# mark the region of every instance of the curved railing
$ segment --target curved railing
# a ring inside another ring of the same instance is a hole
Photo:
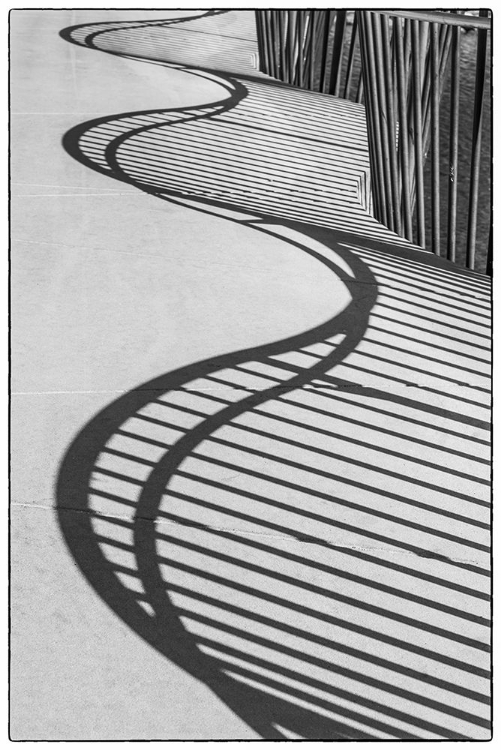
[[[438,12],[392,11],[256,11],[261,70],[290,84],[364,103],[366,108],[371,169],[373,211],[377,219],[402,236],[471,269],[491,273],[492,254],[490,178],[490,97],[485,96],[490,84],[491,39],[489,11],[480,10],[478,16]]]

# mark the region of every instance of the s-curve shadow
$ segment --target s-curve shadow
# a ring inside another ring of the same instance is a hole
[[[220,86],[221,98],[205,105],[116,115],[78,125],[64,136],[64,149],[82,164],[164,200],[223,217],[298,247],[333,275],[340,291],[329,320],[281,341],[221,355],[172,371],[132,389],[95,416],[76,436],[62,462],[57,489],[59,523],[68,547],[86,578],[114,612],[160,653],[201,681],[264,739],[486,739],[489,735],[489,363],[488,287],[482,278],[414,248],[377,225],[366,209],[367,158],[359,108],[264,81],[183,68],[187,75],[208,76]],[[170,22],[137,22],[75,27],[61,33],[69,41],[168,65]],[[183,20],[187,28],[200,35],[200,21]],[[210,17],[201,30],[210,37]]]

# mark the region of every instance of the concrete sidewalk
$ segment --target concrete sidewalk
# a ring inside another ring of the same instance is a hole
[[[14,11],[12,15],[12,286],[13,292],[12,593],[12,738],[17,739],[487,739],[489,735],[489,286],[486,279],[424,253],[378,225],[368,213],[369,175],[363,107],[274,84],[256,71],[257,51],[252,13],[85,11]]]

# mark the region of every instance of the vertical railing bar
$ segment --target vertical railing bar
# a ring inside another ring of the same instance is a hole
[[[274,74],[275,78],[280,78],[279,66],[278,61],[278,42],[277,27],[274,9],[269,11],[270,17],[271,43],[272,43],[273,51]]]
[[[410,19],[404,19],[404,64],[406,75],[408,75],[410,70],[412,51],[412,42],[411,27],[411,23]]]
[[[304,43],[303,39],[304,35],[302,31],[302,11],[295,11],[294,34],[294,48],[295,52],[294,57],[294,85],[301,86],[301,70],[304,69]]]
[[[421,107],[422,129],[423,168],[427,159],[430,142],[430,126],[429,128],[431,113],[431,63],[430,59],[431,29],[431,23],[424,21],[420,23],[420,60],[421,82]]]
[[[284,26],[284,58],[286,62],[287,70],[287,82],[292,84],[294,79],[294,69],[291,64],[290,47],[292,46],[291,25],[292,15],[295,11],[289,10],[282,13],[285,21]]]
[[[359,78],[356,96],[356,103],[360,103],[366,98],[364,95],[364,83],[363,66],[362,64]],[[358,25],[358,34],[360,53],[362,59],[362,49],[361,30],[361,26],[360,15]]]
[[[314,21],[313,10],[309,10],[306,19],[306,28],[305,32],[306,36],[305,40],[306,58],[306,64],[304,69],[303,82],[303,86],[308,89],[309,87],[305,79],[310,78],[310,71],[312,64],[312,57],[314,54],[315,41],[313,23]]]
[[[385,85],[385,81],[383,75],[383,54],[381,32],[379,21],[379,14],[375,13],[371,13],[372,29],[372,38],[369,36],[369,54],[371,54],[371,44],[373,48],[374,62],[376,76],[377,98],[378,104],[376,111],[379,118],[379,129],[381,137],[381,147],[383,170],[383,176],[385,185],[387,226],[393,230],[394,226],[393,195],[393,188],[391,176],[390,161],[390,150],[388,134],[389,118],[389,110],[387,100],[388,93]]]
[[[327,57],[329,37],[331,22],[333,16],[331,11],[327,10],[324,13],[324,24],[323,35],[321,75],[320,91],[323,93],[327,93]]]
[[[346,55],[345,52],[348,41],[347,32],[348,34],[347,15],[348,11],[343,9],[343,32],[341,38],[339,56],[339,60],[337,74],[337,80],[336,85],[335,96],[341,97],[341,92],[343,68],[343,61]]]
[[[312,10],[310,10],[306,18],[305,29],[303,33],[305,41],[303,46],[305,51],[305,55],[307,59],[307,67],[305,67],[304,76],[304,85],[313,90],[314,86],[316,51],[316,36],[317,12]],[[306,82],[307,77],[313,81],[312,85],[310,87]]]
[[[268,21],[268,11],[260,11],[261,16],[263,25],[263,29],[265,40],[264,45],[266,49],[267,63],[267,71],[266,71],[268,75],[273,75],[274,67],[274,58],[272,48],[272,43],[270,35],[270,25]]]
[[[268,19],[267,11],[260,11],[261,16],[263,21],[263,26],[265,43],[267,51],[267,68],[266,73],[269,75],[273,75],[273,62],[271,53],[270,30],[270,25]]]
[[[319,64],[318,73],[318,86],[317,91],[320,92],[322,91],[323,82],[325,74],[324,71],[325,47],[324,42],[326,18],[326,10],[317,10],[317,26],[316,47]]]
[[[318,73],[315,91],[322,92],[322,82],[324,74],[324,56],[325,58],[324,41],[325,17],[326,12],[322,10],[315,11],[316,17],[315,40],[315,53],[318,66]]]
[[[449,58],[449,52],[451,44],[452,36],[452,32],[453,28],[459,28],[452,26],[447,26],[441,30],[442,32],[441,42],[439,47],[440,53],[440,80],[444,80],[445,73]]]
[[[367,96],[365,105],[366,119],[368,136],[369,148],[370,172],[372,176],[371,185],[373,215],[377,218],[381,218],[381,207],[383,203],[383,198],[381,195],[381,173],[378,162],[377,151],[373,146],[376,141],[376,137],[372,104],[372,98]],[[357,11],[359,32],[359,39],[361,59],[361,73],[360,80],[364,79],[369,80],[369,66],[367,48],[367,11]],[[370,85],[366,84],[367,91],[370,92]]]
[[[336,14],[336,19],[334,37],[332,45],[332,50],[331,69],[328,93],[335,96],[339,95],[340,78],[341,70],[341,63],[344,46],[344,38],[346,15],[346,10],[338,10]]]
[[[452,32],[451,86],[450,120],[449,139],[448,212],[448,233],[447,258],[452,261],[456,261],[456,240],[457,206],[458,166],[459,132],[459,106],[461,27],[455,27]]]
[[[394,103],[397,99],[397,72],[396,49],[396,35],[394,30],[397,24],[397,17],[395,16],[391,18],[391,28],[390,59],[390,68],[392,72],[392,83],[394,94]],[[398,152],[398,121],[397,119],[396,139],[397,150]],[[398,115],[395,116],[398,118]]]
[[[267,41],[267,35],[268,31],[266,22],[265,21],[265,12],[256,10],[255,14],[256,16],[256,27],[258,31],[259,56],[260,70],[266,74],[270,74],[270,68],[269,53]]]
[[[280,75],[280,79],[287,82],[287,72],[285,60],[284,30],[284,17],[280,11],[274,11],[276,19],[276,25],[278,28],[278,39],[279,45],[278,56]]]
[[[347,63],[347,67],[344,91],[343,96],[345,99],[349,99],[353,75],[355,52],[355,47],[357,35],[358,19],[355,13],[353,23],[349,49]]]
[[[420,60],[421,82],[421,109],[423,121],[424,123],[424,109],[428,99],[429,93],[429,56],[428,52],[429,40],[429,28],[430,24],[426,22],[420,22],[419,25],[420,29],[419,33],[420,45]]]
[[[283,21],[283,37],[282,41],[283,45],[283,55],[286,68],[286,81],[291,84],[293,83],[293,71],[290,65],[290,57],[288,53],[289,49],[289,44],[291,20],[291,13],[294,12],[289,10],[281,13]]]
[[[489,234],[487,250],[486,267],[485,273],[492,278],[493,272],[493,211],[492,196],[490,197],[489,218]],[[490,48],[490,53],[488,58],[489,64],[489,97],[492,102],[493,91],[492,76],[492,35],[487,34],[487,44]],[[491,155],[493,150],[492,129],[492,113],[491,115],[489,125],[489,148]],[[489,16],[489,10],[484,13],[480,13],[479,15]],[[492,165],[489,171],[489,182],[491,179],[491,175]]]
[[[440,58],[438,79],[439,81],[439,99],[441,98],[445,81],[445,74],[448,60],[451,38],[451,33],[453,26],[448,26],[442,25],[439,29],[439,41],[438,45]],[[431,104],[431,98],[429,95],[431,74],[427,72],[426,92],[423,98],[423,137],[424,151],[427,152],[430,138]]]
[[[410,186],[411,211],[414,218],[415,213],[416,197],[416,169],[415,162],[414,105],[414,84],[412,72],[412,20],[406,18],[404,21],[404,65],[407,84],[406,119],[406,130],[408,134],[409,152],[409,174],[413,177]]]
[[[274,11],[268,11],[270,19],[270,26],[271,32],[270,39],[272,47],[273,72],[273,76],[278,79],[280,78],[279,65],[277,43],[277,32],[274,14]]]
[[[403,190],[400,155],[400,145],[399,141],[401,128],[399,110],[398,75],[397,68],[398,64],[396,47],[397,25],[400,31],[400,19],[396,16],[388,18],[388,35],[391,29],[390,43],[388,48],[388,52],[391,75],[393,98],[393,104],[395,123],[394,133],[395,153],[395,158],[397,166],[397,178],[398,212],[401,231],[401,236],[406,237],[406,233],[403,204]]]
[[[361,17],[363,21],[363,48],[365,61],[364,68],[366,80],[364,86],[366,90],[366,107],[370,117],[372,151],[374,155],[374,163],[372,184],[376,189],[374,204],[376,218],[388,226],[389,220],[387,213],[387,203],[386,186],[384,176],[384,167],[382,150],[381,146],[382,142],[379,117],[379,105],[372,34],[371,11],[361,11]]]
[[[445,86],[446,78],[446,71],[449,63],[452,35],[452,30],[457,27],[451,26],[446,27],[443,31],[442,37],[440,37],[439,48],[440,59],[439,68],[439,84],[440,82],[439,97],[441,98]]]
[[[440,85],[439,74],[438,24],[432,22],[430,32],[430,41],[431,103],[431,135],[432,175],[432,193],[431,197],[432,205],[432,225],[431,230],[432,252],[440,256],[440,163],[439,140],[440,131],[439,114],[439,89]]]
[[[304,24],[305,20],[304,15],[304,11],[300,10],[298,11],[294,11],[295,15],[295,31],[297,55],[296,56],[296,64],[297,76],[295,80],[300,87],[304,87],[304,69],[305,47],[305,31]]]
[[[296,52],[295,35],[295,15],[298,11],[292,10],[287,11],[288,19],[286,40],[287,39],[285,52],[288,54],[289,80],[290,84],[296,84],[298,75],[296,59],[297,60],[295,53]]]
[[[403,31],[400,18],[394,18],[394,36],[396,43],[397,87],[398,94],[399,128],[398,140],[399,144],[399,154],[401,167],[402,199],[403,215],[406,238],[413,242],[412,212],[409,181],[410,177],[409,164],[409,142],[406,113],[407,105],[407,80],[405,67]]]
[[[377,218],[380,214],[379,207],[382,202],[380,194],[380,183],[377,160],[375,150],[372,145],[375,141],[375,133],[373,120],[372,103],[368,96],[365,108],[367,131],[369,146],[370,175],[372,175],[370,182],[370,203],[372,207],[372,215]],[[367,34],[367,21],[365,11],[355,11],[357,18],[359,46],[361,61],[361,67],[359,83],[357,94],[363,88],[363,79],[368,77],[368,66],[366,40]]]
[[[492,215],[489,216],[490,224],[489,234],[487,255],[486,266],[486,270],[485,272],[487,275],[492,277],[493,273],[493,243],[492,228],[493,230],[492,223]]]
[[[362,102],[364,98],[364,88],[362,71],[360,71],[359,79],[357,88],[356,97],[355,99],[356,103],[362,103]],[[360,33],[359,35],[359,46],[360,44]]]
[[[429,24],[426,22],[421,22],[420,25],[420,31],[419,35],[420,39],[420,52],[421,62],[420,66],[422,71],[424,70],[424,66],[426,59],[428,50],[429,36]]]
[[[284,43],[283,36],[283,22],[282,15],[279,10],[275,10],[275,15],[277,22],[275,28],[277,33],[278,43],[278,51],[277,60],[282,81],[286,81],[285,68]]]
[[[472,135],[472,148],[468,221],[466,256],[466,264],[469,269],[474,269],[475,259],[475,250],[478,210],[478,194],[480,170],[481,143],[483,111],[483,94],[484,88],[487,45],[487,29],[478,29],[477,49],[474,111]],[[487,15],[488,11],[481,10],[479,15]]]
[[[424,159],[426,162],[429,144],[430,130],[429,126],[431,113],[431,49],[425,49],[423,54],[423,42],[421,45],[421,60],[422,82],[422,91],[421,96],[423,143]],[[420,25],[428,27],[430,24],[424,22]],[[426,35],[426,41],[428,41],[428,32]],[[430,46],[431,48],[431,39]]]
[[[273,74],[275,78],[280,79],[281,72],[279,62],[279,49],[277,49],[277,42],[279,42],[277,31],[276,15],[276,11],[271,10],[273,11],[269,11],[270,17],[271,40],[272,40],[273,55],[274,69]]]
[[[388,116],[386,125],[388,136],[390,170],[392,189],[392,206],[394,221],[394,227],[397,234],[402,235],[402,227],[400,205],[400,190],[398,174],[396,135],[397,121],[394,102],[394,87],[390,37],[389,27],[390,21],[389,17],[381,14],[379,17],[382,37],[382,45],[384,69],[384,81],[386,93],[387,109]]]
[[[267,73],[269,68],[267,57],[267,53],[265,49],[263,28],[261,15],[262,11],[256,10],[255,13],[255,20],[257,39],[258,43],[259,61],[259,71]]]
[[[423,155],[422,128],[421,91],[422,84],[421,81],[421,48],[420,21],[412,18],[412,57],[414,120],[414,139],[415,161],[416,189],[417,213],[417,235],[418,243],[421,247],[425,247],[425,223],[424,200]]]
[[[261,19],[263,35],[263,46],[265,50],[266,60],[266,73],[272,77],[274,74],[274,59],[270,34],[270,25],[268,19],[268,11],[258,11]]]
[[[301,35],[302,43],[301,47],[302,51],[302,60],[303,70],[301,87],[312,88],[307,81],[309,81],[311,76],[310,74],[312,66],[312,55],[314,51],[312,26],[314,21],[313,16],[314,11],[299,11],[299,16],[301,27]]]

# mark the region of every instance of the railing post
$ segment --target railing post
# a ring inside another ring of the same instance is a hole
[[[436,255],[440,255],[440,168],[439,135],[440,131],[439,118],[440,81],[439,76],[439,53],[438,24],[432,22],[430,39],[431,107],[431,140],[432,162],[432,215],[431,244],[432,250]]]
[[[412,241],[413,237],[410,177],[409,154],[409,138],[407,126],[407,115],[406,111],[407,95],[407,77],[405,68],[404,43],[401,19],[397,18],[394,22],[393,32],[396,40],[396,67],[398,102],[399,129],[398,142],[398,147],[401,169],[400,175],[401,181],[402,207],[405,231],[403,235]]]
[[[449,203],[448,220],[448,236],[447,257],[452,261],[456,261],[456,229],[457,207],[458,165],[459,131],[459,102],[460,80],[460,56],[461,34],[460,27],[455,27],[452,33],[451,88],[450,119],[449,146],[449,182],[448,199]]]
[[[475,261],[475,250],[478,209],[478,189],[479,185],[483,108],[483,96],[486,67],[487,31],[480,28],[478,32],[474,112],[472,136],[472,151],[470,181],[470,189],[466,259],[467,268],[473,269]],[[489,11],[481,10],[480,15],[487,15]]]

